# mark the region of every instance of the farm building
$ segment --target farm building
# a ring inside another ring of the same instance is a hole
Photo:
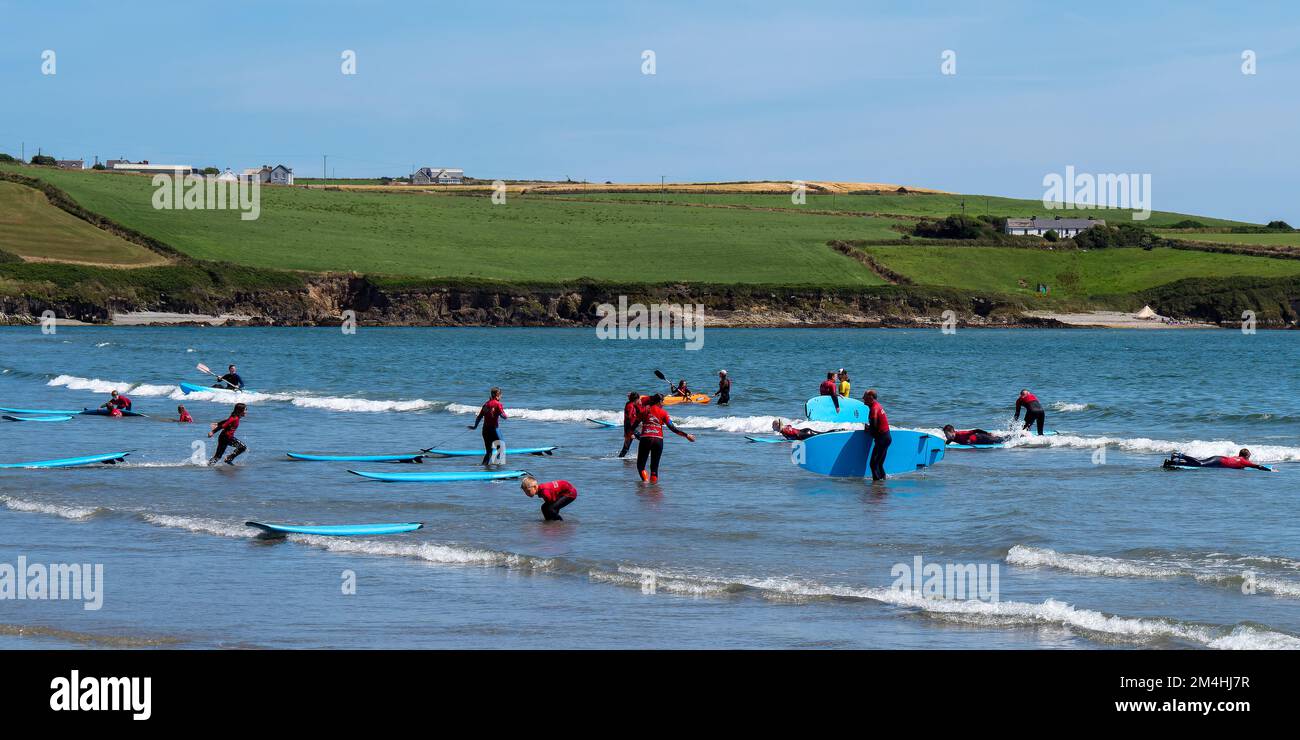
[[[424,167],[411,175],[411,183],[417,185],[440,184],[462,184],[464,177],[464,170],[457,168],[446,168]]]
[[[269,165],[264,165],[259,168],[252,168],[243,170],[239,177],[242,179],[251,180],[255,179],[263,184],[294,185],[292,169],[282,165],[277,165],[273,167]]]
[[[79,170],[84,169],[84,160],[56,160],[57,168],[64,169]]]
[[[1005,233],[1016,235],[1030,235],[1043,236],[1049,231],[1054,231],[1062,238],[1070,238],[1095,226],[1105,226],[1106,221],[1098,219],[1069,219],[1057,217],[1053,219],[1037,218],[1016,219],[1008,218],[1006,224]]]

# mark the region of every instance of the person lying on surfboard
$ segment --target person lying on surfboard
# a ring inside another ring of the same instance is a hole
[[[109,401],[101,405],[101,408],[107,409],[110,415],[114,417],[119,417],[123,416],[123,412],[131,410],[132,402],[129,398],[115,390],[113,390]]]
[[[1165,466],[1241,469],[1250,468],[1271,471],[1268,467],[1254,463],[1250,460],[1251,452],[1243,447],[1236,456],[1218,456],[1207,458],[1195,458],[1178,452],[1172,453],[1170,459],[1166,461]]]
[[[521,480],[520,487],[528,497],[540,496],[543,500],[541,507],[542,514],[546,521],[563,521],[558,511],[576,500],[578,493],[577,489],[572,484],[565,480],[558,480],[540,483],[531,475],[525,475]]]
[[[837,413],[839,412],[839,396],[838,385],[835,378],[837,373],[832,372],[828,372],[826,380],[822,382],[819,388],[820,395],[832,397],[834,406]]]
[[[808,428],[797,428],[792,425],[786,424],[779,418],[773,420],[772,425],[772,429],[787,439],[792,440],[804,440],[823,432]]]
[[[629,450],[633,439],[637,436],[635,429],[643,409],[643,397],[636,391],[629,393],[623,411],[623,422],[624,440],[622,448],[617,457],[624,458]]]
[[[976,445],[984,445],[999,444],[1005,442],[1006,438],[982,429],[956,430],[952,424],[943,426],[943,430],[947,444]]]
[[[178,417],[177,422],[184,423],[191,423],[194,421],[192,417],[183,405],[179,405],[177,410],[178,412]]]
[[[674,425],[663,406],[663,397],[660,393],[650,397],[638,421],[639,436],[637,458],[637,470],[642,482],[657,483],[659,463],[662,455],[664,439],[663,431],[664,427],[694,443],[694,436],[681,430]],[[650,464],[649,475],[646,470],[647,459]]]
[[[234,465],[234,459],[247,450],[246,446],[233,435],[238,428],[242,419],[246,414],[246,404],[237,402],[228,418],[220,422],[212,424],[208,437],[210,438],[220,430],[216,452],[209,461],[209,465],[215,464],[222,456],[228,447],[233,448],[232,452],[223,460],[228,464]]]
[[[244,382],[241,377],[236,371],[236,366],[233,364],[229,364],[227,373],[218,377],[218,381],[213,387],[226,388],[232,390],[242,390],[244,386]]]

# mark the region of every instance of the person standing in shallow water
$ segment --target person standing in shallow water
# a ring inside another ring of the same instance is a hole
[[[726,370],[724,369],[719,371],[719,384],[717,392],[718,399],[716,405],[729,405],[730,398],[731,382]]]
[[[481,408],[473,424],[467,427],[472,430],[477,428],[481,421],[483,425],[482,436],[485,450],[485,454],[481,464],[485,466],[489,464],[494,451],[494,443],[501,441],[498,428],[499,420],[508,418],[501,402],[502,390],[498,387],[491,387],[490,392],[490,398]]]
[[[892,442],[887,414],[877,399],[877,393],[875,389],[870,389],[863,396],[863,403],[869,408],[868,422],[866,426],[866,430],[872,440],[872,446],[869,463],[873,481],[882,481],[887,478],[884,466],[889,446]]]
[[[232,452],[225,458],[225,463],[233,465],[235,458],[246,451],[246,446],[238,439],[234,435],[246,413],[246,403],[237,403],[234,407],[230,416],[224,421],[212,424],[208,437],[210,438],[219,431],[218,444],[215,455],[209,460],[209,465],[214,464],[219,460],[228,447],[233,448]]]
[[[695,437],[676,427],[663,407],[663,395],[658,394],[652,396],[642,410],[639,422],[639,433],[637,459],[638,474],[642,481],[653,484],[658,482],[658,469],[663,450],[664,438],[663,430],[666,428],[691,442],[695,442]],[[645,470],[649,461],[649,473]]]

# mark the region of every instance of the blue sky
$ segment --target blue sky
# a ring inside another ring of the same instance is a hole
[[[1038,198],[1050,172],[1151,173],[1153,208],[1262,221],[1280,217],[1300,226],[1300,202],[1290,176],[1300,162],[1300,3],[1091,2],[1082,4],[1015,2],[485,2],[15,2],[0,0],[0,151],[17,154],[22,143],[65,158],[115,157],[236,168],[284,162],[300,176],[320,176],[325,153],[333,176],[405,175],[412,165],[459,166],[475,177],[656,181],[787,179],[897,182],[956,191]],[[41,75],[41,53],[49,48],[57,53],[57,75]],[[357,53],[357,75],[342,75],[340,55],[347,48]],[[957,75],[940,75],[941,52],[956,51]],[[656,75],[641,74],[643,49],[656,52]],[[1256,53],[1258,74],[1242,75],[1242,51]]]

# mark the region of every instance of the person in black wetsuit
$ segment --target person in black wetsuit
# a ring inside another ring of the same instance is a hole
[[[1029,430],[1036,422],[1038,435],[1042,436],[1044,432],[1045,413],[1039,399],[1027,389],[1022,389],[1016,402],[1014,419],[1018,421],[1022,407],[1025,412],[1024,430]]]
[[[883,481],[887,478],[884,464],[889,447],[892,443],[892,437],[886,412],[878,401],[877,392],[873,389],[869,389],[863,396],[863,403],[869,408],[868,422],[865,427],[873,442],[869,463],[873,481]]]
[[[1271,470],[1270,468],[1257,464],[1250,460],[1251,452],[1243,447],[1236,456],[1218,456],[1207,458],[1195,458],[1179,452],[1172,453],[1170,459],[1164,462],[1165,467],[1195,467],[1236,469],[1253,468],[1263,470]]]
[[[956,430],[954,426],[950,424],[943,427],[943,431],[948,444],[974,445],[990,445],[1005,442],[1005,437],[987,431],[982,429]]]
[[[638,436],[635,430],[640,418],[643,407],[641,400],[641,395],[637,392],[630,392],[627,397],[627,401],[623,411],[623,420],[624,442],[618,456],[622,458],[626,456],[634,439]]]
[[[717,392],[718,399],[716,405],[729,405],[730,397],[731,381],[725,369],[719,371],[719,384]]]
[[[780,418],[772,420],[772,429],[786,439],[800,441],[805,440],[812,436],[823,433],[816,430],[808,428],[797,428],[792,425],[784,424]]]
[[[232,390],[242,390],[244,383],[241,377],[236,371],[236,365],[229,365],[227,374],[220,376],[214,387],[225,388]]]

